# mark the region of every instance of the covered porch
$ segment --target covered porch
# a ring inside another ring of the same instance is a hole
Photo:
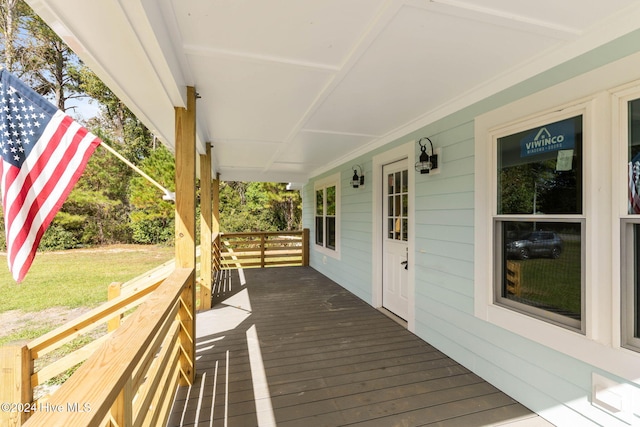
[[[451,426],[507,425],[546,426],[550,424],[464,367],[408,331],[406,327],[367,304],[309,266],[260,269],[233,270],[223,286],[214,287],[213,309],[198,313],[196,320],[196,379],[192,385],[178,388],[167,426],[343,426],[348,425],[389,426],[396,425],[409,426],[428,425]]]
[[[545,2],[537,4],[482,0],[359,0],[355,1],[205,2],[190,0],[132,1],[26,0],[176,156],[176,269],[156,286],[142,306],[102,345],[48,401],[46,411],[16,416],[30,426],[107,425],[195,425],[261,425],[476,425],[545,422],[466,369],[475,369],[540,412],[572,425],[589,420],[602,425],[613,420],[591,402],[593,366],[523,335],[493,325],[476,315],[478,289],[484,290],[473,269],[490,268],[477,260],[475,231],[487,225],[475,222],[475,198],[481,207],[492,202],[478,197],[478,182],[476,154],[486,135],[474,136],[474,118],[593,68],[638,49],[631,35],[637,35],[640,7],[632,0]],[[315,241],[316,183],[335,175],[333,186],[344,191],[335,240],[347,249],[332,258],[314,248],[308,263],[358,294],[361,300],[308,267],[246,270],[246,285],[230,284],[239,292],[209,311],[206,303],[216,297],[216,288],[207,286],[217,262],[216,184],[218,180],[289,182],[304,190],[307,207],[302,219]],[[373,289],[383,227],[375,227],[381,202],[372,177],[381,172],[380,155],[405,146],[413,190],[407,261],[415,294],[410,306],[416,313],[409,331],[376,310]],[[442,173],[428,179],[413,174],[421,137],[434,137]],[[28,385],[40,381],[32,366],[19,363],[13,379]],[[202,268],[196,273],[196,205],[200,203]],[[466,368],[445,356],[410,332],[417,333],[455,356]],[[349,182],[355,167],[366,180],[366,188],[352,189]],[[124,297],[110,304],[111,316],[128,310]],[[32,396],[24,392],[16,401],[32,404]],[[25,348],[28,361],[43,349]],[[223,331],[218,315],[231,322]],[[196,198],[196,175],[200,180],[200,198]],[[584,348],[602,348],[596,339]],[[594,306],[603,304],[592,291]]]

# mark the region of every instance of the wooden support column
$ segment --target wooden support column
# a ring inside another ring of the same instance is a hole
[[[181,324],[180,341],[182,352],[180,359],[180,366],[182,374],[181,385],[192,385],[195,378],[195,270],[196,264],[195,253],[196,181],[196,151],[195,147],[196,139],[196,93],[194,87],[187,87],[187,108],[175,107],[175,129],[176,193],[175,243],[176,267],[192,269],[192,273],[182,293],[179,314]]]
[[[220,259],[221,255],[220,232],[220,207],[219,196],[220,174],[218,173],[212,184],[212,234],[214,237],[212,243],[212,266],[213,274],[221,270],[221,266]]]
[[[213,197],[212,192],[211,153],[211,144],[206,143],[206,155],[200,155],[200,211],[201,231],[200,245],[201,249],[200,254],[200,309],[207,310],[211,308],[212,272],[212,201]]]
[[[309,230],[310,229],[307,228],[303,229],[302,242],[302,266],[309,266]]]

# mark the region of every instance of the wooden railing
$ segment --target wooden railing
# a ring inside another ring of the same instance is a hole
[[[0,426],[76,425],[107,426],[156,425],[165,421],[182,370],[193,370],[193,358],[183,344],[194,341],[184,326],[193,319],[193,306],[187,307],[185,295],[189,294],[185,288],[187,283],[194,283],[192,269],[176,269],[174,259],[121,286],[110,285],[108,302],[23,346],[0,347],[0,400],[11,404],[0,413]],[[309,265],[309,230],[291,232],[222,233],[212,237],[212,270],[274,266]],[[54,394],[34,397],[34,391],[39,392],[48,381],[81,365]],[[61,357],[51,357],[64,346],[66,354]]]
[[[226,269],[279,266],[309,266],[309,229],[299,231],[283,232],[258,232],[222,233],[214,241],[214,251],[220,251],[214,254],[213,259],[220,258],[216,269]],[[214,263],[214,272],[216,268]]]
[[[18,425],[26,420],[33,411],[44,405],[49,396],[45,389],[48,382],[83,362],[105,342],[120,325],[124,318],[147,299],[149,295],[174,271],[175,262],[171,260],[123,284],[113,282],[109,287],[109,301],[77,318],[22,346],[7,346],[3,348],[0,360],[4,372],[9,371],[14,375],[2,377],[5,382],[0,389],[0,400],[14,403],[15,407],[11,411],[0,413],[0,424]],[[66,346],[64,356],[56,358],[55,354],[62,346]],[[74,349],[69,352],[68,347]]]
[[[132,291],[128,290],[100,307],[18,349],[11,375],[3,375],[3,378],[12,378],[15,395],[9,402],[17,402],[11,410],[7,425],[45,426],[106,426],[159,425],[165,422],[182,372],[193,370],[192,355],[185,355],[182,343],[193,341],[192,332],[182,327],[186,320],[193,319],[193,307],[184,300],[194,282],[195,271],[191,269],[175,269],[171,266],[171,273],[163,280],[155,280],[162,272],[150,273],[146,284]],[[117,329],[32,374],[34,361],[88,330],[119,316],[139,304],[139,308]],[[34,387],[83,361],[85,361],[60,388],[48,398],[32,402],[32,391]],[[10,358],[3,358],[5,365]],[[5,374],[7,367],[2,366]]]

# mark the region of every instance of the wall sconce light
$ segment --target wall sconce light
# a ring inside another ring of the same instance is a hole
[[[434,151],[433,145],[430,139],[425,137],[419,139],[418,143],[420,147],[421,153],[418,161],[415,165],[415,170],[423,174],[429,174],[431,170],[438,168],[438,155]],[[427,154],[427,146],[422,144],[422,140],[427,139],[431,146],[431,155]]]
[[[352,167],[354,174],[351,181],[351,184],[353,188],[359,188],[360,186],[364,186],[365,180],[364,174],[363,174],[361,166],[357,165],[356,165]],[[357,169],[361,170],[360,171],[360,175],[358,175],[358,173]]]

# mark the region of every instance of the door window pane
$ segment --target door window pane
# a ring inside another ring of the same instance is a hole
[[[387,213],[386,234],[389,239],[397,240],[408,241],[408,170],[404,170],[393,173],[387,175],[388,182],[387,207]]]
[[[498,174],[498,214],[582,214],[582,116],[578,116],[499,138],[497,142]]]
[[[408,170],[404,170],[402,173],[402,190],[400,190],[404,193],[407,193],[408,191]]]

